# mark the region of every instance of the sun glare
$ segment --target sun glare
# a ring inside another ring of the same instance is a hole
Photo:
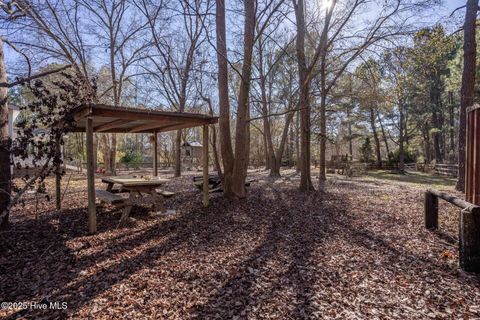
[[[333,3],[333,0],[321,0],[321,9],[326,11],[330,9]]]

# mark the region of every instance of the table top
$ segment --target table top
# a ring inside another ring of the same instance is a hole
[[[153,178],[149,180],[143,178],[123,177],[119,176],[121,177],[106,177],[102,178],[102,182],[106,183],[110,183],[122,185],[124,187],[137,187],[150,186],[155,187],[160,186],[164,184],[170,180],[165,179],[161,179]]]

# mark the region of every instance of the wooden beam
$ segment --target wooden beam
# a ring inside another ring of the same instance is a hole
[[[92,114],[92,108],[89,106],[85,106],[78,112],[74,115],[74,121],[76,122]]]
[[[131,122],[131,120],[117,119],[117,120],[106,123],[98,126],[93,129],[95,133],[96,132],[103,132],[108,130],[113,129],[121,125]]]
[[[96,233],[97,229],[96,220],[95,192],[94,160],[93,139],[93,120],[91,116],[86,119],[86,138],[87,160],[87,180],[88,202],[88,226],[90,234]]]
[[[448,202],[462,209],[466,209],[470,210],[478,206],[469,202],[459,198],[451,195],[445,192],[439,191],[435,189],[428,188],[426,192],[431,194]]]
[[[157,121],[144,124],[134,127],[128,130],[129,133],[134,133],[143,132],[156,129],[166,125],[176,125],[180,123],[178,122],[173,122],[170,120],[163,120],[161,121]]]
[[[102,105],[95,105],[92,109],[92,115],[98,117],[107,117],[132,120],[143,120],[160,121],[164,120],[186,122],[195,123],[199,125],[204,124],[214,123],[218,122],[218,118],[204,115],[202,114],[193,114],[173,112],[163,111],[157,111],[129,108],[123,108],[119,107],[115,108]]]
[[[158,176],[158,142],[157,144],[158,135],[157,131],[154,131],[153,138],[153,166],[154,176]]]
[[[186,123],[188,124],[180,124],[176,123],[178,124],[173,124],[161,127],[156,130],[159,132],[163,132],[172,131],[180,129],[189,128],[199,126],[195,124]]]
[[[202,158],[203,166],[203,204],[206,208],[209,204],[209,186],[208,179],[209,181],[208,166],[208,143],[209,145],[208,136],[208,125],[204,124],[203,127],[203,154]]]

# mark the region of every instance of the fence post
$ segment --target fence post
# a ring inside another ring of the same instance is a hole
[[[425,228],[430,229],[438,229],[438,198],[434,195],[428,191],[426,191],[425,194],[424,214],[425,218]]]
[[[460,265],[462,269],[468,272],[480,272],[480,236],[479,238],[480,230],[480,207],[476,207],[472,209],[467,208],[461,211],[460,215],[459,230],[459,255]]]

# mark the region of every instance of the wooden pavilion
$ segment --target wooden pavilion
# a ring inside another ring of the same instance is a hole
[[[203,171],[203,205],[208,206],[208,126],[218,122],[218,118],[211,116],[200,114],[171,112],[134,108],[117,107],[100,104],[86,105],[77,108],[72,111],[75,126],[74,132],[86,132],[87,166],[88,211],[88,225],[90,234],[96,232],[95,178],[94,174],[93,135],[94,132],[105,133],[151,133],[153,136],[153,172],[154,176],[158,176],[158,146],[157,139],[158,133],[180,129],[201,126],[203,127],[203,155],[202,159]],[[59,191],[59,183],[57,183],[57,188]]]

